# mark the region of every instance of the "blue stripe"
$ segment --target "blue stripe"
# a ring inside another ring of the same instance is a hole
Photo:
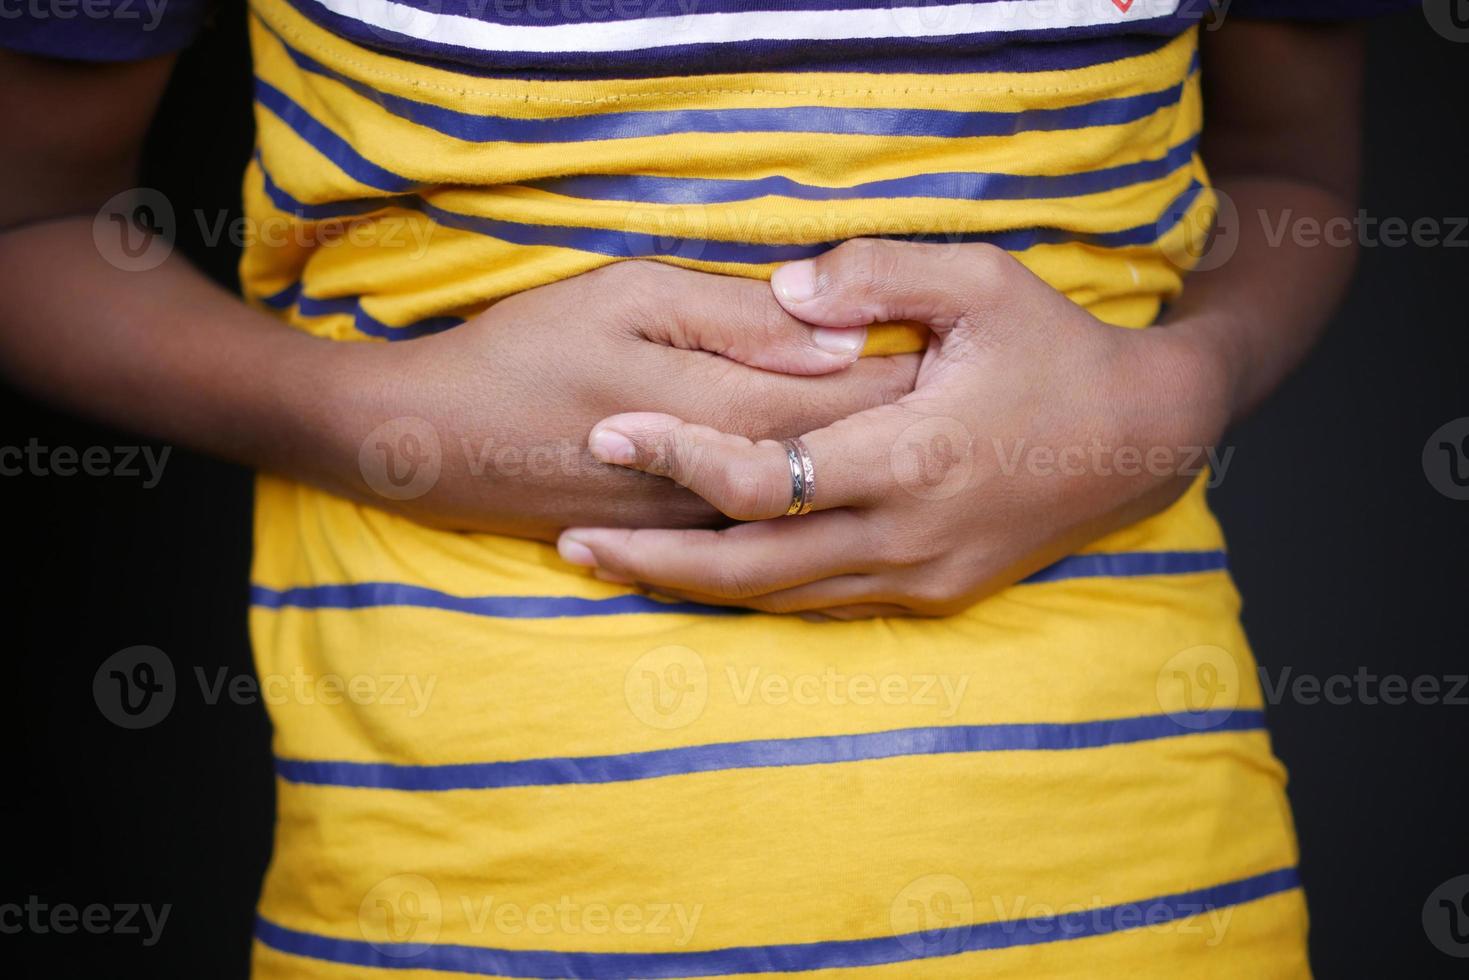
[[[424,970],[522,978],[593,978],[597,980],[629,980],[633,978],[681,978],[863,967],[1095,937],[1160,925],[1299,889],[1298,870],[1291,866],[1191,891],[1087,910],[1013,920],[970,924],[895,936],[695,951],[636,953],[584,953],[541,950],[515,950],[445,944],[373,943],[297,931],[258,917],[255,936],[264,945],[294,955],[361,967]]]
[[[627,259],[677,256],[686,260],[739,264],[768,264],[815,257],[837,246],[840,240],[803,244],[770,244],[690,238],[673,238],[630,230],[524,223],[453,212],[434,205],[416,195],[400,195],[383,201],[381,205],[416,210],[442,226],[488,236],[515,245],[558,247]],[[1195,179],[1164,211],[1158,220],[1115,231],[1091,233],[1052,227],[1035,227],[993,232],[873,236],[898,240],[944,244],[985,243],[1016,253],[1041,245],[1078,243],[1100,248],[1140,247],[1151,244],[1181,222],[1204,186]],[[304,204],[295,200],[267,176],[267,191],[281,210],[321,221],[327,206]],[[374,166],[342,143],[319,148],[350,175]],[[412,183],[394,174],[394,187],[403,190]],[[364,207],[364,201],[347,202],[350,212]]]
[[[463,322],[459,317],[445,316],[430,317],[402,326],[391,326],[372,316],[362,307],[362,298],[356,296],[317,298],[305,295],[299,281],[275,294],[258,298],[265,305],[282,311],[294,306],[302,316],[324,316],[343,313],[352,317],[354,328],[363,335],[395,341],[412,339],[440,332],[459,325]]]
[[[312,298],[300,292],[297,307],[300,314],[306,316],[323,316],[335,314],[347,314],[352,316],[354,328],[364,335],[391,340],[406,340],[441,332],[459,325],[463,322],[460,318],[449,316],[428,317],[403,326],[391,326],[375,318],[363,308],[360,297]]]
[[[1227,555],[1223,550],[1171,551],[1116,553],[1093,553],[1074,555],[1041,570],[1024,579],[1022,584],[1038,584],[1079,578],[1172,575],[1222,571],[1228,568]]]
[[[1177,104],[1184,86],[1181,82],[1155,92],[1105,99],[1073,106],[1005,112],[811,106],[618,112],[544,118],[531,118],[472,114],[383,92],[316,61],[282,41],[284,49],[300,68],[340,83],[394,115],[456,139],[473,142],[553,143],[652,137],[683,133],[792,133],[959,138],[1014,135],[1022,132],[1067,130],[1128,123]],[[280,92],[257,78],[257,83],[279,96]]]
[[[360,154],[344,139],[316,119],[282,92],[257,76],[255,80],[255,100],[268,109],[302,138],[354,179],[370,187],[391,192],[402,192],[413,186],[412,182],[372,163]]]
[[[287,286],[278,292],[267,296],[260,297],[260,302],[269,307],[277,309],[286,309],[295,304],[301,294],[302,284],[298,281]]]
[[[747,201],[769,195],[812,201],[922,197],[968,200],[1054,199],[1092,194],[1163,178],[1190,162],[1198,142],[1197,136],[1171,148],[1158,158],[1089,171],[1059,175],[1029,175],[998,173],[957,172],[922,174],[839,187],[805,184],[784,176],[732,180],[634,175],[581,175],[529,182],[526,186],[573,198],[664,204],[711,204]]]
[[[455,596],[428,588],[392,582],[359,583],[306,586],[276,590],[259,585],[251,585],[250,600],[252,606],[269,609],[295,608],[310,609],[356,609],[380,607],[410,607],[434,609],[494,618],[519,619],[540,619],[645,613],[668,613],[730,615],[741,614],[744,610],[690,603],[664,603],[635,593],[600,599],[560,596]]]
[[[1262,710],[1219,709],[1189,713],[1180,720],[1165,714],[1086,722],[936,726],[860,734],[728,742],[623,754],[438,765],[408,765],[276,758],[276,775],[297,784],[403,791],[457,791],[625,782],[718,771],[835,764],[919,756],[1022,751],[1068,751],[1219,732],[1257,731],[1265,728]]]
[[[564,596],[529,596],[521,595],[458,596],[425,587],[389,582],[364,582],[293,587],[279,590],[256,584],[251,586],[250,605],[266,609],[356,609],[391,606],[426,608],[495,618],[533,619],[638,614],[740,615],[747,611],[736,608],[683,602],[661,602],[635,593],[600,599]],[[1227,554],[1221,550],[1079,554],[1070,556],[1026,578],[1020,584],[1040,584],[1080,578],[1110,578],[1186,574],[1226,570]]]

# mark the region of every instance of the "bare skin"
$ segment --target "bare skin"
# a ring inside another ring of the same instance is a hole
[[[839,616],[951,612],[1100,535],[1168,505],[1185,486],[1181,476],[1045,478],[1042,484],[979,478],[945,503],[915,498],[872,462],[913,418],[985,419],[985,432],[1064,447],[1097,435],[1147,445],[1205,445],[1268,394],[1307,352],[1344,287],[1353,259],[1350,249],[1268,244],[1254,215],[1283,210],[1319,220],[1353,213],[1361,41],[1354,30],[1234,22],[1204,37],[1209,119],[1203,154],[1243,217],[1237,255],[1220,270],[1195,276],[1162,330],[1131,334],[1098,322],[1004,256],[985,249],[950,250],[942,261],[921,246],[852,244],[818,260],[817,275],[785,271],[774,285],[742,283],[731,334],[726,279],[626,265],[517,296],[472,323],[438,337],[392,345],[336,345],[295,333],[216,289],[179,261],[148,274],[121,274],[96,258],[85,214],[132,178],[143,127],[167,73],[167,60],[121,69],[76,68],[9,56],[0,61],[0,150],[19,176],[1,202],[0,367],[17,382],[75,409],[403,512],[422,522],[547,538],[562,526],[562,556],[613,577],[704,601]],[[396,504],[370,495],[357,468],[357,449],[376,423],[405,415],[427,419],[449,445],[497,440],[534,447],[593,432],[587,448],[605,464],[540,477],[480,475],[451,464],[431,494]],[[842,329],[900,316],[927,321],[937,333],[915,390],[916,358],[850,360],[820,356],[808,325]],[[822,514],[711,530],[722,517],[770,518],[787,477],[767,438],[805,432],[824,477]],[[637,305],[617,306],[621,276],[636,276]],[[637,469],[677,476],[708,500],[706,505],[672,480],[628,475]],[[545,336],[569,329],[578,342],[552,349]],[[630,460],[605,438],[617,432],[635,445]],[[679,457],[679,447],[700,449],[699,469]],[[807,278],[819,286],[809,297],[791,285]],[[568,328],[568,310],[596,311]],[[652,414],[620,415],[631,404]]]
[[[286,326],[215,286],[176,255],[149,272],[124,272],[103,261],[92,241],[91,213],[112,194],[133,185],[142,136],[171,68],[170,58],[123,66],[95,66],[0,54],[0,157],[11,175],[0,195],[0,290],[0,370],[16,384],[80,413],[304,482],[438,526],[552,540],[567,525],[714,527],[728,521],[706,502],[672,483],[597,464],[583,447],[595,420],[633,406],[658,408],[758,438],[817,426],[899,397],[911,388],[917,356],[857,360],[853,343],[834,353],[819,348],[820,334],[782,310],[764,284],[631,261],[517,295],[445,334],[392,344],[344,344],[313,338]],[[359,449],[378,425],[405,416],[431,424],[444,448],[442,474],[428,494],[402,502],[375,495],[359,468]],[[524,451],[573,449],[553,465],[533,467],[480,466],[486,446]]]
[[[778,269],[772,288],[788,312],[812,324],[838,328],[894,319],[922,320],[935,332],[911,395],[803,436],[817,467],[817,513],[782,519],[792,495],[784,447],[656,413],[619,414],[599,422],[588,439],[594,454],[608,463],[669,476],[744,523],[716,532],[571,528],[559,540],[564,559],[598,569],[599,576],[694,601],[845,618],[951,614],[1098,538],[1169,506],[1190,483],[1182,469],[1097,465],[1086,454],[1092,445],[1167,451],[1181,464],[1189,447],[1213,447],[1226,427],[1259,404],[1307,353],[1345,287],[1354,261],[1353,248],[1271,241],[1266,227],[1284,215],[1321,222],[1353,215],[1357,176],[1360,39],[1355,30],[1235,22],[1204,36],[1207,118],[1204,158],[1238,212],[1236,252],[1216,270],[1196,273],[1160,329],[1128,331],[1104,324],[996,249],[852,241],[812,261]],[[893,460],[906,439],[945,431],[962,451],[952,492],[916,491]],[[1042,447],[1079,465],[1006,468],[1006,456],[1018,445]]]

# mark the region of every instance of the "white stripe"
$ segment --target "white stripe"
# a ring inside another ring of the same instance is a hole
[[[1125,12],[1111,0],[993,0],[989,2],[813,11],[748,11],[544,25],[507,25],[429,11],[388,0],[314,0],[330,12],[373,28],[430,42],[489,52],[526,53],[581,53],[634,51],[689,44],[736,43],[757,40],[828,40],[921,37],[1118,25],[1173,13],[1181,0],[1133,0]],[[697,0],[689,0],[689,6],[697,10]]]

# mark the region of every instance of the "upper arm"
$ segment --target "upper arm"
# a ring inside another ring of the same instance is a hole
[[[173,55],[163,55],[142,61],[98,63],[54,59],[0,51],[0,156],[8,179],[0,183],[0,229],[52,217],[94,210],[109,197],[133,184],[143,140],[175,60]]]
[[[1353,202],[1359,176],[1360,110],[1362,78],[1362,31],[1359,25],[1261,21],[1230,19],[1217,30],[1201,31],[1205,116],[1202,151],[1205,162],[1216,177],[1251,175],[1286,176],[1321,186]]]

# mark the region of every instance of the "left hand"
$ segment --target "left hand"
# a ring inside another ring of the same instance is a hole
[[[1048,285],[1003,251],[986,245],[934,245],[857,239],[817,258],[781,267],[771,281],[777,297],[791,314],[814,325],[838,328],[901,320],[919,321],[933,332],[912,394],[803,435],[815,466],[815,511],[805,516],[783,518],[792,497],[789,464],[780,441],[752,441],[657,413],[614,414],[594,427],[588,441],[598,460],[673,478],[740,523],[722,530],[570,528],[558,540],[563,559],[598,569],[598,576],[683,599],[780,613],[819,612],[836,618],[950,614],[1115,530],[1165,508],[1188,487],[1189,447],[1210,446],[1228,420],[1228,385],[1221,359],[1176,326],[1134,330],[1106,325]]]

